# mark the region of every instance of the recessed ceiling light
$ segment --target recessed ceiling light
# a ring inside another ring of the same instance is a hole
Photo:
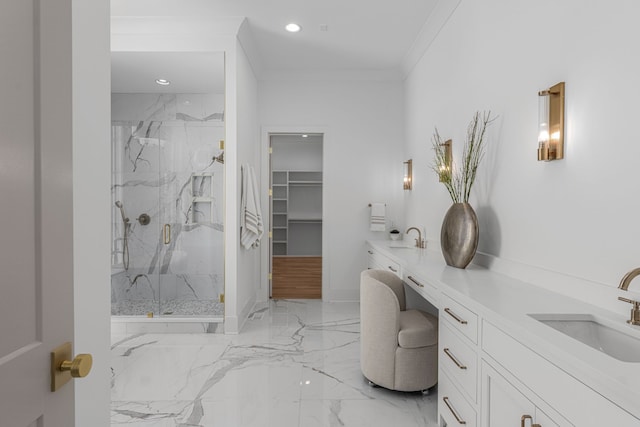
[[[172,83],[168,80],[164,79],[156,79],[155,82],[159,85],[166,86],[171,84]]]
[[[307,138],[309,136],[307,134],[303,134],[301,135],[303,138]]]
[[[301,30],[301,26],[297,24],[293,23],[290,23],[285,26],[285,29],[290,32],[298,32]]]

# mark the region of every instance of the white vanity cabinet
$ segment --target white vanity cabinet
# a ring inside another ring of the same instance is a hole
[[[514,426],[529,427],[557,427],[572,426],[566,421],[557,422],[545,413],[542,409],[538,407],[490,365],[483,360],[482,365],[482,418],[481,427],[510,427]]]
[[[440,261],[441,254],[397,252],[387,243],[371,242],[368,247],[370,268],[388,269],[392,266],[412,290],[437,307],[439,316],[438,387],[438,414],[440,427],[640,427],[640,403],[636,384],[631,382],[640,373],[638,364],[609,360],[589,347],[580,348],[578,343],[564,343],[546,326],[535,323],[527,314],[545,312],[553,299],[552,309],[569,313],[589,312],[598,308],[560,296],[556,302],[552,292],[476,266],[465,270],[452,269]]]
[[[459,425],[472,426],[477,425],[478,417],[478,369],[479,363],[477,343],[477,314],[471,309],[457,302],[447,294],[442,294],[440,300],[439,315],[439,355],[438,359],[439,373],[439,394],[438,403],[441,425],[446,426],[455,426]]]
[[[400,264],[389,257],[383,254],[379,251],[374,248],[370,245],[367,245],[368,269],[377,269],[386,270],[392,272],[402,279],[402,273]]]
[[[533,349],[526,346],[490,322],[484,320],[482,326],[482,342],[483,358],[497,362],[495,368],[511,375],[521,385],[517,390],[538,407],[549,405],[542,410],[549,415],[554,412],[560,415],[551,416],[555,423],[550,425],[589,427],[614,426],[627,427],[640,426],[640,420],[636,418],[595,391],[536,353]],[[483,383],[483,411],[490,410],[492,396]],[[500,425],[492,422],[482,427],[495,427]],[[542,427],[546,426],[539,422]]]

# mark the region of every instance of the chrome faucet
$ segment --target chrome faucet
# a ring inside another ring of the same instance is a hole
[[[635,325],[640,325],[640,302],[622,297],[618,297],[619,300],[625,302],[633,304],[633,308],[631,310],[631,318],[626,322]],[[630,284],[633,279],[640,275],[640,268],[635,268],[624,275],[619,285],[619,289],[627,291]]]
[[[419,228],[415,227],[409,227],[405,232],[405,234],[407,234],[412,230],[416,230],[418,233],[418,237],[419,238],[415,239],[416,243],[416,247],[421,248],[425,248],[425,241],[423,240],[421,232]]]

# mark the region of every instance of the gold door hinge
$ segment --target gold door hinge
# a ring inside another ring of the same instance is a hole
[[[272,273],[269,273],[268,275],[268,279],[271,280],[272,280]]]
[[[273,191],[270,187],[269,192],[269,197],[272,197],[273,195]]]
[[[219,302],[221,303],[225,303],[225,294],[223,293],[221,294],[219,294]]]
[[[273,148],[271,147],[269,147],[269,154],[272,154],[273,152]]]
[[[225,141],[224,140],[220,140],[219,143],[219,149],[224,149],[225,143]]]
[[[268,237],[271,238],[273,238],[273,232],[271,231],[269,231]]]

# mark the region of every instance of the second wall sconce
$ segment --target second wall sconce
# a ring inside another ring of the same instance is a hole
[[[538,161],[547,161],[563,159],[564,155],[564,111],[565,83],[561,82],[545,90],[539,92],[539,125],[538,148]]]
[[[439,177],[439,182],[446,182],[450,181],[452,169],[452,140],[450,139],[439,145],[444,146],[444,164],[440,164]]]
[[[403,186],[404,190],[411,190],[412,188],[412,159],[410,159],[404,162],[404,171]]]

